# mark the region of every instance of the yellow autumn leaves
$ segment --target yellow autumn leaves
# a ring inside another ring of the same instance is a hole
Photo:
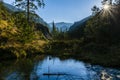
[[[4,20],[0,20],[0,29],[4,29],[7,28],[8,24],[8,22]]]
[[[5,20],[0,20],[0,32],[2,36],[6,36],[10,34],[13,35],[17,33],[18,32],[18,28],[16,27],[12,27],[10,26],[15,26],[10,24]]]

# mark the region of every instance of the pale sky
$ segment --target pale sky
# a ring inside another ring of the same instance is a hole
[[[74,23],[72,22],[78,21],[86,17],[91,15],[91,8],[95,5],[100,6],[101,2],[101,0],[44,0],[46,6],[44,8],[40,8],[37,12],[39,15],[41,17],[47,22],[49,23],[53,21],[54,20],[56,22],[69,22]],[[6,2],[11,4],[11,3],[15,1],[13,0],[3,0]]]

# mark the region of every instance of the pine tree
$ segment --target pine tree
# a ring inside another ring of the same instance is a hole
[[[92,10],[91,8],[92,12],[92,15],[96,15],[100,10],[97,6],[93,6]]]
[[[27,20],[29,23],[30,17],[30,13],[35,13],[35,9],[36,11],[38,9],[38,5],[40,7],[44,6],[42,7],[46,6],[45,5],[43,1],[44,0],[15,0],[16,2],[15,3],[17,7],[23,10],[27,13]],[[39,3],[36,5],[35,2]]]
[[[53,31],[56,31],[56,27],[54,21],[53,22]]]
[[[52,28],[52,33],[55,37],[57,30],[57,29],[53,20],[52,26],[53,30]]]

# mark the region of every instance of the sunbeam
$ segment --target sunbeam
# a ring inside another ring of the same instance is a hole
[[[104,11],[105,10],[109,10],[110,9],[110,5],[106,4],[103,6]]]

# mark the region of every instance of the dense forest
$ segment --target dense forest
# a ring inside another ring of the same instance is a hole
[[[53,21],[52,25],[53,25],[51,32],[48,27],[48,26],[41,23],[37,22],[37,19],[40,18],[35,12],[35,11],[38,7],[43,7],[45,6],[44,2],[37,0],[38,5],[36,5],[31,1],[26,1],[22,0],[25,4],[22,3],[21,0],[16,0],[16,7],[22,8],[18,11],[14,12],[5,7],[3,2],[0,2],[0,59],[17,58],[28,57],[34,55],[45,54],[49,54],[57,56],[66,57],[74,57],[81,60],[88,61],[92,63],[105,65],[106,66],[114,66],[119,67],[120,55],[120,26],[120,0],[115,0],[114,4],[109,0],[103,0],[102,3],[102,8],[95,6],[92,9],[93,14],[79,22],[72,25],[69,30],[67,29],[63,31],[56,28],[56,26]]]

